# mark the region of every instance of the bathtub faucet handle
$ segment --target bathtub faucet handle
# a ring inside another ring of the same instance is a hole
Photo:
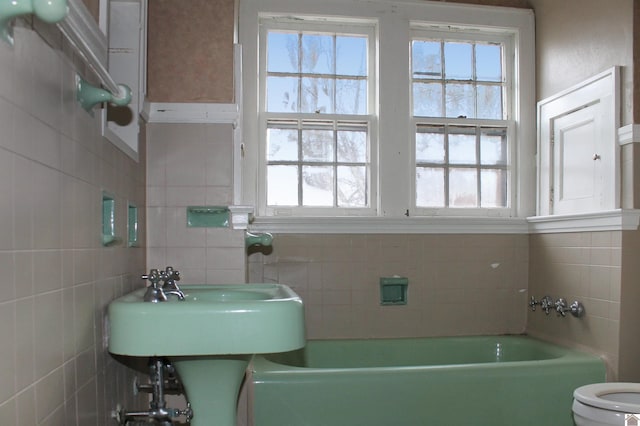
[[[566,299],[561,298],[556,301],[556,310],[559,316],[565,317],[567,312],[571,313],[573,316],[578,318],[584,316],[584,308],[582,304],[576,300],[567,306]]]
[[[535,311],[536,309],[536,305],[540,305],[542,303],[538,301],[537,302],[534,296],[531,296],[530,302],[528,304],[532,311]]]
[[[553,299],[549,296],[547,295],[542,298],[540,302],[541,309],[544,310],[548,316],[550,311],[553,307],[554,303],[553,304]]]
[[[565,317],[568,310],[566,300],[563,298],[559,298],[555,303],[556,309],[558,316],[560,316]]]

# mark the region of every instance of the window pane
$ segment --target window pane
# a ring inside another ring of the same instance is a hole
[[[326,166],[304,166],[302,169],[303,189],[303,205],[308,206],[333,206],[333,168]]]
[[[442,64],[440,47],[442,43],[438,42],[426,41],[413,41],[412,46],[412,68],[413,78],[421,78],[438,79],[442,78]]]
[[[366,168],[363,166],[337,166],[338,180],[337,196],[338,207],[366,207],[367,203],[366,194],[367,194],[366,177]]]
[[[333,113],[333,93],[335,80],[326,78],[302,78],[301,112],[314,113]]]
[[[449,172],[449,207],[477,207],[477,171],[474,169],[468,169],[452,168]]]
[[[337,158],[338,162],[363,163],[367,163],[367,133],[364,131],[347,131],[339,130],[337,134]]]
[[[298,44],[298,34],[292,33],[269,32],[268,36],[267,57],[267,70],[270,72],[281,72],[296,73],[298,70],[298,53],[299,49]]]
[[[272,112],[298,112],[298,79],[294,77],[267,77],[267,111]]]
[[[445,89],[446,91],[446,117],[475,118],[475,103],[473,86],[470,84],[447,84]]]
[[[475,127],[451,127],[448,137],[449,147],[449,163],[454,164],[465,164],[469,165],[476,164],[476,142]]]
[[[303,161],[320,161],[329,162],[333,161],[334,157],[333,131],[329,130],[302,130],[302,157]]]
[[[480,139],[480,149],[481,163],[485,165],[507,165],[507,144],[506,129],[502,128],[496,128],[494,129],[482,129]]]
[[[297,166],[277,166],[267,166],[267,201],[268,205],[285,205],[294,206],[298,205],[298,177]]]
[[[476,47],[476,79],[479,81],[483,81],[502,82],[502,61],[501,46],[494,44],[489,45],[479,44]]]
[[[298,131],[295,129],[283,129],[269,128],[267,131],[267,159],[270,161],[298,161]]]
[[[367,41],[366,37],[358,36],[336,36],[336,74],[350,76],[367,76]]]
[[[477,85],[477,117],[487,119],[503,119],[502,102],[502,87],[493,85]]]
[[[472,61],[472,45],[468,43],[449,42],[445,42],[444,47],[445,75],[447,79],[466,80],[470,80],[473,76],[472,72],[473,68]]]
[[[438,163],[443,164],[445,161],[445,151],[444,126],[419,126],[416,135],[416,161],[421,162]]]
[[[481,207],[493,208],[498,207],[507,207],[507,173],[505,170],[497,169],[486,169],[481,171]]]
[[[367,113],[367,85],[366,81],[362,80],[338,79],[336,82],[336,114],[358,114],[362,115]]]
[[[302,34],[302,72],[306,73],[321,74],[334,74],[334,51],[333,44],[334,40],[333,36],[327,35]]]
[[[438,117],[443,115],[442,102],[442,85],[439,83],[413,83],[413,92],[414,116],[433,117]]]
[[[445,203],[444,176],[444,169],[440,168],[436,168],[418,167],[416,170],[416,205],[419,207],[444,207]]]

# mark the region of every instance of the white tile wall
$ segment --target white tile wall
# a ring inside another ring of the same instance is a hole
[[[108,301],[142,283],[134,278],[146,269],[144,248],[102,248],[100,244],[100,206],[102,189],[106,189],[115,195],[119,205],[117,230],[123,236],[126,200],[144,207],[145,165],[134,162],[98,135],[97,120],[80,108],[73,92],[74,68],[62,53],[45,42],[31,28],[15,28],[15,47],[0,42],[0,235],[0,342],[0,425],[40,426],[111,425],[110,412],[118,402],[136,409],[131,392],[131,374],[105,351],[102,333],[105,309]],[[143,208],[140,227],[145,228]]]
[[[585,316],[579,320],[572,317],[565,318],[559,317],[554,312],[546,316],[542,311],[528,312],[528,332],[534,335],[560,344],[582,348],[603,355],[609,367],[609,379],[616,380],[620,345],[619,331],[620,326],[621,256],[621,232],[586,232],[584,233],[531,235],[530,240],[530,276],[529,293],[539,299],[546,294],[555,299],[563,297],[570,303],[574,300],[579,300],[585,307]]]
[[[223,228],[187,228],[186,207],[192,205],[216,205],[227,206],[232,203],[232,168],[233,129],[230,124],[150,124],[148,134],[147,190],[148,196],[147,218],[148,222],[147,263],[152,267],[173,266],[181,272],[182,283],[203,284],[229,284],[244,283],[246,279],[244,232]]]
[[[253,254],[249,259],[249,281],[279,282],[290,285],[300,294],[305,302],[307,332],[310,338],[405,337],[454,335],[520,333],[524,331],[528,264],[528,235],[296,235],[282,234],[274,236],[273,251],[270,255]],[[407,306],[380,306],[379,278],[393,275],[407,276],[409,281]]]

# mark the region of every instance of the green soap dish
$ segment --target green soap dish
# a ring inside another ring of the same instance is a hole
[[[229,219],[229,209],[225,206],[189,206],[187,209],[187,227],[229,227],[230,222]]]
[[[382,277],[380,280],[380,301],[381,305],[407,305],[407,298],[408,278],[404,277]]]

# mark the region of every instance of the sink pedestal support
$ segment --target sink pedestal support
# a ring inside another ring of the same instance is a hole
[[[191,426],[236,426],[236,415],[238,395],[251,355],[231,355],[221,356],[188,356],[172,357],[171,361],[176,368],[193,412],[193,418],[190,423]]]

